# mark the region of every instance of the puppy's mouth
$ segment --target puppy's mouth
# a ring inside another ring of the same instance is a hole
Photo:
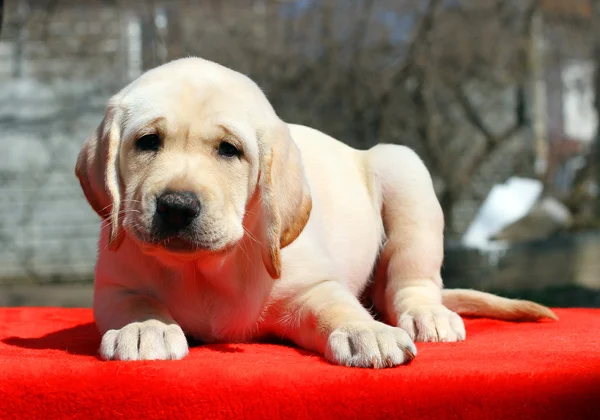
[[[165,251],[171,254],[175,254],[183,256],[193,256],[197,254],[206,254],[204,253],[219,254],[227,251],[235,246],[236,242],[226,243],[221,243],[218,241],[207,241],[194,238],[190,238],[184,233],[180,233],[168,235],[155,233],[148,233],[143,231],[137,227],[133,227],[131,230],[132,235],[142,246],[146,251]]]
[[[189,253],[198,251],[202,249],[202,248],[185,239],[176,236],[164,240],[158,243],[157,245],[171,252],[178,253]]]
[[[148,246],[146,244],[146,249],[151,253],[158,251],[160,253],[165,253],[174,257],[179,258],[195,260],[199,258],[222,256],[228,253],[235,245],[235,243],[228,243],[224,245],[198,243],[192,242],[184,238],[178,237],[173,237]]]
[[[126,230],[128,230],[131,237],[142,246],[145,250],[158,249],[162,249],[174,253],[191,253],[202,249],[202,246],[177,234],[166,235],[153,232],[150,232],[140,228],[138,224],[134,224],[131,226],[126,226]]]

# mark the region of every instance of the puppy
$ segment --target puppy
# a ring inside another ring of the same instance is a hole
[[[240,73],[197,57],[177,60],[147,72],[109,100],[103,122],[86,141],[78,157],[76,172],[89,205],[103,218],[95,276],[94,317],[103,336],[99,353],[105,360],[182,359],[188,352],[187,335],[205,343],[243,342],[269,336],[285,337],[303,348],[324,355],[332,364],[376,368],[398,366],[416,357],[415,341],[464,341],[466,331],[458,313],[514,320],[556,318],[550,310],[530,302],[510,300],[468,290],[442,290],[443,216],[427,169],[414,152],[403,146],[381,144],[367,151],[358,151],[312,128],[283,123],[257,85]],[[358,299],[370,283],[370,297],[386,323],[377,321]]]

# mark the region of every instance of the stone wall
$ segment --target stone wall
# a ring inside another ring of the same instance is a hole
[[[83,7],[73,4],[56,8],[50,16],[38,3],[15,0],[7,3],[0,47],[0,145],[3,154],[0,164],[0,282],[50,280],[54,278],[75,279],[90,278],[96,253],[99,220],[86,203],[74,173],[76,157],[81,144],[101,120],[105,103],[110,95],[123,85],[131,74],[132,56],[139,55],[140,44],[131,33],[132,20],[115,7]]]

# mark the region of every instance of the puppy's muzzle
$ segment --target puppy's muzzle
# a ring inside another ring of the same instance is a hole
[[[200,214],[201,210],[201,204],[198,198],[194,193],[187,191],[177,191],[167,190],[160,195],[156,200],[156,213],[159,223],[158,230],[164,233],[177,233],[189,227]]]

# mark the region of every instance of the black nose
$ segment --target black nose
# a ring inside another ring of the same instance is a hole
[[[200,202],[194,193],[187,191],[166,191],[157,198],[156,208],[156,212],[165,227],[174,230],[180,230],[190,225],[195,218],[200,214],[201,207]]]

